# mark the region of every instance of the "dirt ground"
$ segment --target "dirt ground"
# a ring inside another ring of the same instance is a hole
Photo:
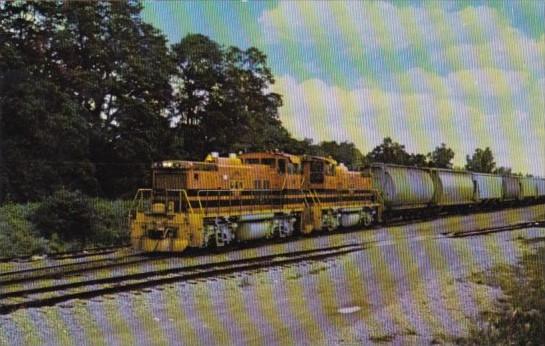
[[[316,247],[355,243],[366,243],[366,249],[322,262],[316,262],[211,280],[185,282],[138,291],[100,297],[85,301],[71,301],[53,307],[19,310],[9,315],[0,316],[0,344],[13,345],[166,345],[240,344],[259,345],[314,345],[409,344],[454,343],[456,338],[465,336],[480,312],[495,310],[494,300],[503,294],[498,289],[472,282],[468,278],[498,265],[515,264],[523,253],[545,243],[522,241],[528,239],[545,237],[545,229],[534,228],[465,238],[446,238],[440,234],[449,231],[461,231],[545,218],[545,205],[518,209],[453,217],[409,225],[314,237],[281,244],[272,244],[221,254],[177,259],[182,265]]]

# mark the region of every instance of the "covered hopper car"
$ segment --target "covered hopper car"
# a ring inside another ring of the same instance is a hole
[[[369,173],[373,178],[374,185],[381,193],[386,210],[396,210],[408,212],[412,210],[424,208],[430,205],[433,201],[435,191],[432,177],[428,169],[389,164],[372,164],[369,169]]]
[[[432,169],[430,170],[434,185],[434,192],[435,190],[433,204],[444,207],[466,205],[473,204],[475,201],[475,196],[474,181],[470,172],[449,170],[445,169]]]
[[[479,208],[485,205],[507,206],[522,202],[545,201],[545,179],[533,177],[506,176],[455,170],[431,168],[420,168],[390,164],[373,164],[367,169],[373,177],[373,181],[383,197],[384,201],[384,219],[396,216],[429,214],[447,210],[455,210],[471,208]]]
[[[485,203],[487,204],[496,203],[502,200],[503,194],[503,180],[502,176],[492,174],[480,173],[475,172],[471,174],[474,182],[475,194],[475,201],[478,203]]]

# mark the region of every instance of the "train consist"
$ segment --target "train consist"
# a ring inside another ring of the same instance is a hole
[[[391,164],[374,164],[367,169],[373,178],[373,186],[379,190],[384,202],[384,218],[399,216],[406,216],[417,217],[452,210],[464,210],[497,206],[504,206],[545,201],[545,179],[533,177],[506,176],[447,169],[410,167]]]
[[[330,158],[304,155],[300,156],[277,152],[260,152],[220,157],[215,153],[208,156],[204,162],[178,161],[165,161],[154,163],[152,170],[152,188],[138,190],[135,200],[135,208],[130,215],[132,245],[136,249],[147,252],[180,252],[189,247],[206,248],[266,238],[286,238],[297,232],[304,234],[319,231],[332,231],[340,228],[363,227],[392,218],[433,214],[452,209],[463,209],[497,205],[506,205],[545,200],[545,179],[495,175],[440,169],[411,167],[388,164],[374,164],[360,172],[351,171]]]

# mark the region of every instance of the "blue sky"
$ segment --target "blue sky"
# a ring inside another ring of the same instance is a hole
[[[299,138],[310,137],[316,140],[346,140],[354,142],[364,152],[369,151],[387,135],[405,144],[411,152],[428,152],[443,141],[457,152],[455,164],[464,165],[465,157],[477,147],[491,146],[500,165],[512,166],[516,171],[545,175],[545,1],[245,1],[169,1],[145,2],[144,19],[163,31],[171,43],[175,43],[188,33],[202,33],[223,44],[244,47],[254,46],[265,52],[276,79],[273,90],[284,95],[284,105],[280,110],[281,119],[293,135]]]

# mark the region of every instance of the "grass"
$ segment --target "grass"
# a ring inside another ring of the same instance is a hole
[[[505,295],[497,300],[497,311],[483,314],[476,327],[471,330],[470,336],[459,343],[469,345],[496,345],[500,344],[517,345],[542,345],[545,338],[545,248],[540,248],[534,253],[525,255],[519,266],[505,267],[498,267],[487,273],[474,274],[470,279],[476,283],[501,288]]]

